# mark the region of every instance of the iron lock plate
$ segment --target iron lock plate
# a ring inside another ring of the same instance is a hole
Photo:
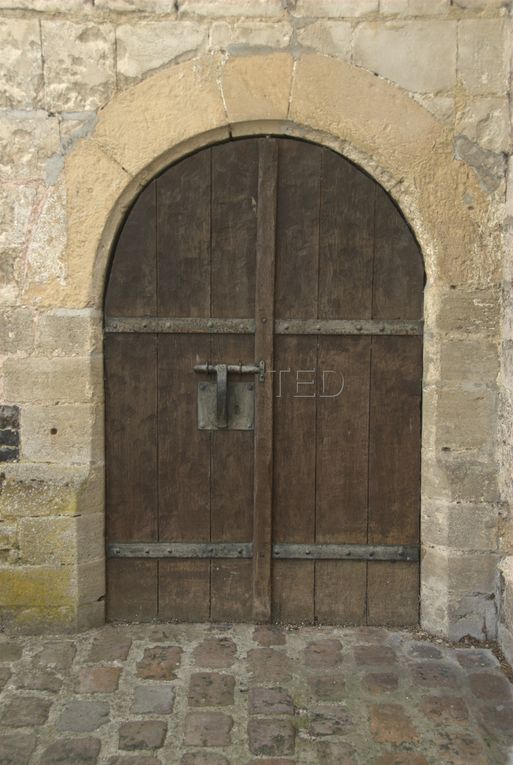
[[[210,431],[215,430],[254,430],[255,392],[255,382],[235,382],[227,381],[227,421],[226,426],[220,427],[218,423],[217,410],[217,382],[198,382],[198,393],[197,397],[198,407],[198,429]]]

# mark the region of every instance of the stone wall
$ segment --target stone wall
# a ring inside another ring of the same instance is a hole
[[[511,19],[504,0],[37,0],[0,0],[0,365],[0,473],[0,607],[4,623],[19,629],[84,627],[102,621],[104,604],[103,473],[102,293],[110,246],[128,204],[152,174],[183,153],[217,138],[268,131],[308,137],[331,146],[365,167],[395,197],[416,233],[424,253],[427,274],[422,507],[422,618],[425,629],[454,638],[499,636],[513,657],[513,544],[510,518],[511,410],[510,272],[511,230],[505,206],[511,136],[509,103]]]

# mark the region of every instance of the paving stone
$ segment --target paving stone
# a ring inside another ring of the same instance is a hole
[[[502,701],[509,701],[512,697],[512,691],[511,686],[504,676],[497,673],[492,673],[480,672],[469,675],[469,680],[472,691],[479,699]]]
[[[319,736],[338,735],[348,733],[352,726],[352,719],[350,714],[346,708],[340,705],[335,706],[319,705],[310,709],[309,733],[314,736]]]
[[[12,674],[10,669],[7,667],[0,667],[0,691],[4,688],[6,684],[11,677]]]
[[[296,760],[285,759],[281,758],[260,758],[250,761],[247,765],[296,765]]]
[[[460,684],[456,669],[446,663],[426,661],[422,661],[415,665],[413,669],[413,675],[415,682],[428,687],[456,687]]]
[[[423,755],[412,752],[393,752],[381,755],[376,759],[372,760],[372,765],[430,765]]]
[[[51,700],[27,695],[18,695],[7,700],[1,717],[1,721],[5,726],[16,727],[41,726],[47,721],[52,702]]]
[[[225,706],[234,704],[234,694],[235,680],[233,676],[216,673],[195,673],[191,675],[188,696],[189,705],[194,707],[209,706]]]
[[[132,639],[125,634],[116,632],[109,632],[98,635],[93,642],[88,655],[88,661],[92,663],[102,662],[123,661],[127,659],[132,642]]]
[[[463,668],[470,669],[474,669],[498,667],[498,662],[490,651],[480,650],[471,650],[469,649],[456,651],[456,656],[458,661]]]
[[[154,647],[145,649],[143,657],[137,664],[137,676],[146,679],[171,680],[176,678],[175,670],[178,668],[181,660],[182,649],[178,646],[170,646],[168,647],[156,646]]]
[[[132,712],[138,714],[168,714],[172,712],[174,703],[174,689],[168,685],[146,685],[135,687],[134,700],[131,709]]]
[[[380,705],[373,705],[370,710],[370,722],[371,732],[375,741],[380,743],[401,744],[409,742],[416,742],[419,738],[419,734],[402,708],[399,704],[384,704]]]
[[[249,695],[249,714],[293,714],[294,710],[294,705],[291,696],[285,689],[279,688],[251,688]]]
[[[185,728],[184,743],[189,746],[208,746],[212,747],[221,746],[228,746],[231,742],[231,738],[230,734],[233,724],[232,717],[226,714],[218,712],[209,712],[197,713],[188,713],[185,720]]]
[[[0,765],[27,765],[34,750],[36,745],[36,737],[33,732],[27,733],[20,733],[0,734]]]
[[[127,755],[127,756],[122,755],[120,756],[116,756],[108,760],[108,765],[162,765],[161,760],[151,756],[142,756],[138,755],[134,756]]]
[[[486,730],[503,732],[507,734],[513,746],[513,703],[503,704],[483,706],[479,711],[479,715],[483,723]]]
[[[46,748],[43,753],[38,765],[95,765],[101,746],[101,740],[94,738],[84,738],[70,739],[65,739],[56,741]]]
[[[22,647],[18,644],[13,642],[1,641],[0,644],[0,662],[5,663],[9,662],[16,661],[21,658],[22,654]]]
[[[52,667],[63,670],[68,670],[71,666],[76,653],[76,646],[68,641],[63,642],[57,642],[45,645],[35,656],[35,662],[38,664]]]
[[[285,652],[269,648],[259,648],[248,651],[248,660],[251,671],[255,680],[263,683],[284,681],[290,679],[289,660]]]
[[[111,693],[117,689],[122,668],[109,666],[100,666],[98,667],[85,667],[80,670],[76,690],[80,693]]]
[[[196,647],[193,653],[195,663],[200,667],[215,668],[228,668],[234,663],[236,655],[236,645],[232,639],[224,637],[204,640]]]
[[[310,642],[304,650],[304,661],[306,666],[312,668],[331,668],[337,665],[342,661],[341,644],[339,640],[325,639]]]
[[[286,634],[282,628],[272,625],[257,625],[253,632],[253,638],[260,646],[269,647],[275,645],[286,645]]]
[[[398,687],[399,679],[397,674],[393,673],[370,673],[365,676],[365,682],[366,686],[371,693],[376,694],[390,692],[396,690]]]
[[[189,752],[184,755],[180,761],[180,765],[230,765],[229,761],[223,756],[219,754],[208,752]],[[263,763],[260,759],[258,762]]]
[[[17,677],[15,681],[15,686],[28,690],[34,690],[47,691],[56,693],[62,688],[63,682],[62,678],[53,671],[42,668],[38,669],[34,669]]]
[[[357,755],[353,746],[345,742],[338,741],[336,742],[321,741],[316,743],[317,761],[323,765],[358,765]]]
[[[357,665],[387,665],[397,662],[396,652],[390,647],[378,645],[358,645],[354,647],[354,652],[355,660]]]
[[[389,638],[391,633],[386,628],[378,627],[363,626],[352,629],[352,635],[357,643],[375,643],[383,646]]]
[[[441,659],[443,655],[439,648],[436,647],[429,643],[419,642],[411,645],[408,652],[412,656],[425,659]]]
[[[464,701],[461,697],[449,696],[436,696],[424,697],[421,704],[421,709],[428,719],[438,723],[443,721],[448,722],[454,721],[458,722],[462,722],[468,719],[468,713],[466,705]]]
[[[331,674],[327,675],[319,676],[309,678],[309,684],[315,694],[319,699],[329,701],[342,701],[346,694],[346,681],[344,677]]]
[[[439,730],[438,739],[434,741],[438,748],[438,762],[442,762],[445,765],[470,765],[491,765],[490,760],[484,756],[484,747],[482,742],[473,736],[466,733],[447,732]]]
[[[67,704],[56,724],[57,729],[62,731],[66,730],[84,732],[95,730],[109,721],[109,704],[103,701],[73,700]]]
[[[287,720],[258,718],[252,718],[248,724],[248,732],[249,748],[252,754],[257,755],[268,755],[273,757],[277,757],[283,755],[293,754],[295,747],[295,729],[291,722]]]
[[[126,750],[153,749],[161,748],[164,742],[167,731],[167,723],[159,720],[151,720],[147,721],[136,721],[121,723],[119,730],[119,749]]]

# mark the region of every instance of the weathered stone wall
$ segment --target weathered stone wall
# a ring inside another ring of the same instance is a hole
[[[425,628],[457,639],[468,633],[481,638],[499,636],[513,656],[511,473],[510,267],[506,235],[512,243],[506,215],[507,161],[511,146],[509,102],[511,25],[508,3],[501,0],[77,0],[0,0],[0,299],[2,303],[0,342],[0,437],[0,606],[3,622],[21,628],[75,628],[97,623],[103,618],[103,401],[101,325],[102,293],[110,246],[126,207],[151,175],[185,152],[217,138],[269,131],[308,137],[338,149],[373,174],[398,201],[421,243],[427,270],[422,507],[422,617]]]

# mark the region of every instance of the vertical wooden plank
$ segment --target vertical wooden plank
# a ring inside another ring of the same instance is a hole
[[[276,317],[281,318],[315,318],[317,310],[319,223],[321,148],[304,142],[287,139],[279,141],[278,205],[276,245]]]
[[[273,622],[291,624],[314,624],[314,568],[316,564],[312,561],[280,560],[274,560],[272,578],[272,612]]]
[[[252,560],[223,559],[213,559],[211,563],[211,610],[210,617],[213,622],[249,622],[252,618]]]
[[[377,187],[376,199],[375,251],[373,281],[373,318],[384,319],[422,319],[424,272],[422,258],[419,248],[409,227],[390,197],[382,187]]]
[[[107,536],[111,542],[156,540],[158,526],[157,499],[157,339],[155,335],[109,335],[105,337],[106,410],[106,458],[108,466],[106,477],[107,515]]]
[[[319,319],[371,318],[372,306],[372,265],[374,250],[374,211],[376,183],[348,161],[328,149],[323,149],[321,193],[322,202],[320,230],[319,299]]]
[[[315,562],[315,615],[317,623],[326,624],[363,625],[366,621],[367,565],[365,561],[338,561],[325,560]]]
[[[111,263],[105,296],[105,316],[150,316],[156,314],[156,185],[153,181],[141,193],[129,212],[120,232]]]
[[[370,544],[413,544],[419,541],[420,487],[421,389],[422,373],[422,343],[419,337],[390,337],[373,337],[372,354],[369,460],[369,533],[368,540]]]
[[[274,139],[259,139],[259,159],[256,257],[255,356],[257,361],[264,361],[266,370],[264,382],[257,382],[255,406],[255,464],[254,497],[253,564],[253,616],[256,621],[269,621],[271,613],[271,542],[273,463],[273,378],[269,371],[273,369],[274,298],[275,280],[275,257],[277,186],[277,144]]]
[[[164,560],[159,560],[159,619],[182,622],[193,621],[208,621],[210,614],[210,580],[209,561],[203,560]]]
[[[368,625],[415,626],[419,621],[419,563],[395,561],[374,561],[368,563]]]
[[[173,316],[177,317],[198,316],[205,317],[210,315],[210,252],[211,150],[207,149],[189,157],[165,171],[157,180],[157,307],[159,316]]]
[[[164,541],[210,542],[210,432],[197,430],[197,388],[199,382],[212,380],[193,371],[194,364],[205,362],[209,354],[209,337],[204,335],[195,336],[193,343],[188,335],[159,335],[158,411],[159,415],[159,540]]]
[[[212,147],[212,202],[211,225],[212,275],[212,317],[254,317],[255,299],[255,255],[257,214],[256,205],[258,181],[258,139],[244,139]]]
[[[157,568],[158,562],[154,560],[141,560],[133,559],[108,559],[107,564],[107,620],[112,621],[148,621],[157,617]]]

